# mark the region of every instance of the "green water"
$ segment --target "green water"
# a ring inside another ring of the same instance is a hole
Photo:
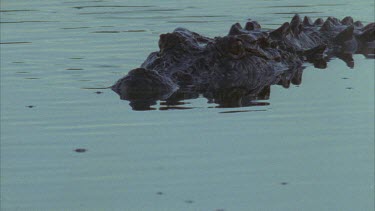
[[[210,37],[225,35],[234,22],[244,23],[248,18],[256,20],[265,28],[275,28],[297,13],[315,18],[333,16],[340,18],[350,15],[365,23],[374,22],[374,3],[370,1],[308,1],[201,1],[153,1],[149,0],[127,1],[113,0],[93,1],[1,0],[1,11],[1,210],[163,210],[325,210],[374,210],[374,60],[355,54],[355,67],[351,70],[343,61],[336,59],[330,62],[327,69],[317,69],[308,65],[303,73],[302,85],[285,88],[272,85],[269,105],[239,108],[216,108],[203,97],[186,101],[187,110],[158,110],[164,106],[156,105],[154,111],[133,111],[126,101],[121,101],[117,95],[108,89],[87,89],[110,86],[128,71],[139,66],[150,52],[158,50],[157,43],[160,34],[172,31],[177,27],[184,27]],[[78,148],[87,149],[84,153],[74,152]]]

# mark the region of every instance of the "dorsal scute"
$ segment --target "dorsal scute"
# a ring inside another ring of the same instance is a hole
[[[363,30],[362,34],[359,35],[359,39],[363,42],[371,42],[375,41],[375,23],[371,23],[369,24],[364,27],[363,26]]]
[[[337,35],[336,36],[334,40],[335,40],[335,42],[339,43],[343,43],[345,42],[353,39],[354,27],[355,26],[351,25],[349,26],[345,29],[342,31]]]
[[[285,37],[288,33],[290,29],[290,24],[287,22],[285,22],[285,23],[281,25],[278,29],[274,30],[271,32],[270,33],[270,37],[277,38],[281,38]]]
[[[347,25],[353,25],[354,21],[352,17],[348,16],[346,17],[341,20],[341,22],[342,24]]]
[[[362,28],[363,26],[362,22],[360,21],[356,21],[352,24],[355,26],[359,28]]]
[[[296,36],[301,32],[302,28],[302,21],[299,15],[297,13],[292,19],[290,23],[290,29],[293,34],[294,35]]]
[[[363,30],[366,30],[375,28],[375,22],[371,23],[370,23],[363,27]]]
[[[319,19],[316,19],[313,25],[315,26],[319,26],[323,25],[324,21],[322,18],[317,18]]]
[[[323,31],[329,31],[333,29],[335,25],[332,18],[330,17],[322,24],[324,25],[322,25],[320,30]]]
[[[258,29],[261,29],[261,25],[256,21],[250,21],[246,23],[245,28],[246,30],[250,31]]]
[[[303,21],[303,25],[306,26],[313,26],[313,23],[310,17],[306,16],[305,16]]]
[[[234,35],[241,34],[241,30],[243,29],[240,23],[236,23],[232,25],[228,34],[229,35]]]
[[[341,21],[338,19],[334,17],[328,17],[326,21],[330,21],[333,25],[341,25]]]

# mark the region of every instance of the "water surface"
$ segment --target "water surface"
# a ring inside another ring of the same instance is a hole
[[[374,210],[374,60],[356,54],[354,68],[349,68],[343,61],[336,59],[330,62],[327,69],[317,69],[311,66],[305,68],[301,85],[287,88],[272,85],[270,99],[256,106],[237,108],[218,108],[203,98],[184,101],[182,105],[167,107],[162,102],[154,106],[155,110],[142,112],[132,110],[127,101],[121,101],[115,93],[108,89],[90,89],[108,87],[130,70],[139,66],[150,52],[157,50],[159,34],[173,31],[177,27],[184,27],[210,37],[225,35],[234,22],[244,23],[248,18],[256,20],[265,28],[275,28],[297,13],[315,18],[333,16],[340,18],[350,15],[366,23],[374,21],[374,2],[365,0],[353,2],[348,0],[336,1],[280,1],[274,0],[260,1],[165,1],[137,0],[123,1],[109,0],[59,1],[53,0],[19,1],[3,0],[1,7],[1,209],[7,210],[245,210]]]

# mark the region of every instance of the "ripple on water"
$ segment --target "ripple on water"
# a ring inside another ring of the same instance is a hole
[[[95,31],[90,33],[100,33],[98,34],[102,33],[106,34],[104,33],[123,33],[121,32],[130,33],[136,33],[145,32],[148,30],[128,30],[118,31],[112,30],[114,31],[107,31],[104,30],[100,31]]]
[[[67,68],[64,70],[85,70],[82,68]]]
[[[0,12],[4,13],[13,12],[27,12],[40,11],[38,10],[0,10]]]
[[[367,12],[350,9],[362,7],[368,11],[370,6],[348,5],[344,7],[332,0],[305,3],[295,0],[287,6],[287,1],[242,1],[241,5],[222,0],[214,5],[193,0],[167,7],[171,1],[132,1],[134,5],[119,0],[78,0],[48,1],[4,0],[18,6],[1,12],[7,38],[2,39],[2,89],[2,135],[6,145],[2,155],[4,166],[4,209],[54,210],[60,207],[69,210],[81,208],[88,209],[164,210],[166,203],[171,210],[194,209],[223,211],[240,209],[250,203],[254,210],[272,210],[302,207],[320,209],[328,204],[339,210],[369,210],[372,198],[368,196],[369,184],[372,156],[371,152],[373,133],[373,88],[373,60],[360,59],[354,72],[338,61],[330,63],[329,69],[323,71],[310,67],[305,72],[300,89],[287,89],[277,86],[272,88],[270,100],[264,100],[272,105],[235,108],[215,108],[216,104],[207,104],[207,98],[187,99],[173,105],[162,102],[154,108],[157,112],[133,112],[128,102],[122,101],[109,89],[103,89],[110,86],[128,70],[140,65],[149,53],[157,49],[158,34],[169,32],[178,26],[192,28],[198,33],[216,36],[226,33],[231,24],[251,18],[274,29],[288,16],[288,22],[297,10],[313,16],[342,16],[350,10],[352,16],[371,21]],[[308,197],[294,195],[290,188],[297,191],[311,188]],[[252,9],[265,3],[271,6],[264,9]],[[118,198],[127,199],[125,204],[115,203]],[[280,191],[286,191],[282,200],[278,200]],[[346,196],[353,195],[358,195],[348,202]],[[329,194],[332,198],[321,198],[322,194]],[[84,90],[83,86],[92,87],[104,87]],[[351,166],[356,166],[356,171],[352,175]],[[323,203],[302,204],[306,201]],[[342,190],[342,194],[335,194],[335,190]],[[91,191],[94,187],[102,191]],[[93,31],[107,31],[100,34]],[[320,12],[315,15],[308,11]],[[352,181],[357,181],[354,189]]]
[[[176,20],[174,21],[165,21],[168,23],[206,23],[219,22],[223,22],[221,21],[217,21],[211,20],[213,21],[207,20],[182,20],[180,21]]]
[[[305,11],[307,12],[299,11],[292,11],[290,12],[280,12],[270,13],[272,14],[287,15],[303,14],[318,14],[322,12],[312,11]]]
[[[37,80],[42,78],[34,77],[27,77],[23,79],[32,80]]]
[[[324,7],[329,6],[327,7],[336,6],[342,6],[347,4],[307,4],[305,5],[275,5],[259,7],[260,8],[303,8],[320,7]]]
[[[0,44],[4,45],[5,44],[30,44],[33,42],[25,42],[21,41],[23,42],[19,41],[21,42],[0,42]]]
[[[121,31],[124,32],[146,32],[146,30],[123,30],[125,31]]]
[[[218,112],[221,113],[225,114],[228,113],[236,113],[251,112],[257,112],[268,111],[265,109],[257,109],[255,110],[241,110],[227,111]]]
[[[157,7],[153,5],[90,5],[86,6],[79,6],[71,7],[77,9],[94,8],[140,8]]]
[[[87,27],[84,26],[80,27],[68,27],[62,28],[60,29],[67,30],[79,29],[83,29],[90,28],[92,27]]]
[[[3,24],[8,24],[17,23],[15,24],[22,23],[50,23],[54,22],[56,23],[60,21],[47,21],[35,20],[31,20],[29,21],[1,21],[0,23]]]
[[[120,33],[120,31],[93,31],[95,32],[90,32],[93,33]]]

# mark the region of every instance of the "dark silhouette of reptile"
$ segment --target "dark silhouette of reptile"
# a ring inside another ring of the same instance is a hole
[[[290,83],[298,85],[301,81],[303,66],[304,62],[313,63],[316,68],[325,68],[330,58],[339,58],[345,61],[350,68],[355,65],[351,54],[363,54],[367,57],[374,58],[375,38],[375,23],[371,23],[365,26],[359,21],[354,22],[350,16],[340,20],[331,16],[324,21],[320,18],[312,22],[310,18],[306,17],[302,20],[299,15],[295,15],[290,23],[286,22],[279,29],[269,31],[261,29],[260,24],[255,21],[248,21],[244,28],[238,23],[232,26],[227,36],[222,37],[208,38],[183,28],[178,28],[170,33],[160,35],[159,45],[160,51],[151,53],[140,67],[132,70],[111,87],[113,91],[119,94],[121,99],[129,100],[134,110],[144,110],[155,104],[157,100],[165,100],[167,105],[178,105],[180,100],[196,98],[201,94],[212,102],[224,107],[233,107],[251,105],[255,99],[268,99],[271,85],[278,84],[288,87]]]

